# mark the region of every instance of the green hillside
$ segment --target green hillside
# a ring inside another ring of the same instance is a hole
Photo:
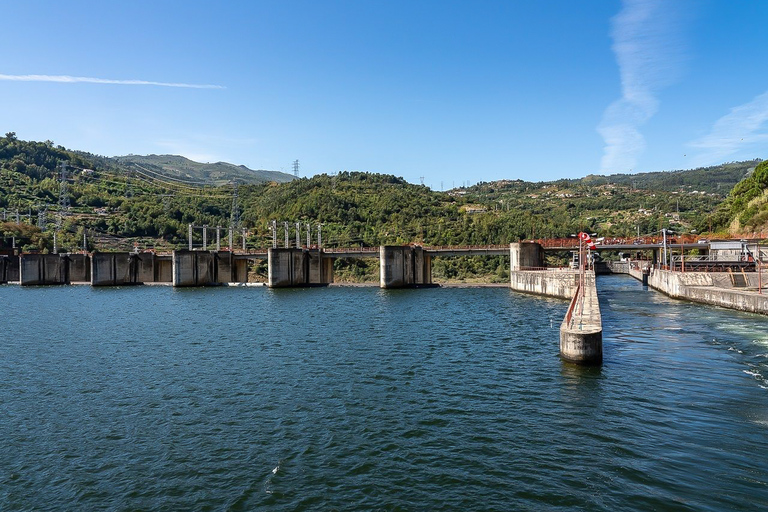
[[[749,233],[768,231],[768,161],[764,161],[758,165],[752,173],[737,184],[731,191],[726,200],[722,203],[713,216],[713,223],[715,227],[726,230],[732,235],[737,236]]]
[[[281,183],[293,180],[294,176],[282,172],[262,170],[252,170],[245,166],[239,166],[225,162],[209,163],[199,163],[177,155],[129,155],[110,158],[110,163],[120,168],[139,174],[148,174],[193,183],[208,185],[224,185],[236,180],[240,183],[276,182]]]
[[[188,224],[228,227],[238,217],[247,234],[247,246],[253,248],[272,245],[271,221],[278,221],[278,241],[284,240],[284,223],[288,221],[291,241],[295,236],[295,222],[301,222],[303,242],[307,223],[311,225],[314,243],[318,224],[322,224],[324,246],[336,246],[420,243],[435,245],[466,245],[503,244],[529,238],[565,236],[585,229],[603,236],[627,236],[653,233],[664,227],[683,232],[707,230],[711,215],[725,199],[726,192],[718,193],[716,183],[728,183],[755,163],[745,162],[708,169],[623,177],[597,177],[542,183],[503,181],[439,193],[394,176],[356,172],[297,179],[285,183],[269,182],[239,185],[235,210],[235,191],[232,185],[203,185],[204,180],[193,180],[193,165],[173,178],[160,173],[161,162],[135,161],[150,171],[125,172],[129,162],[68,150],[49,142],[26,142],[9,133],[0,139],[0,210],[4,212],[3,234],[6,245],[12,236],[27,250],[51,250],[53,225],[61,218],[60,247],[78,249],[85,233],[90,248],[154,247],[163,250],[186,246]],[[61,212],[58,205],[61,187],[59,162],[69,162],[67,185],[68,210]],[[168,160],[180,166],[185,160]],[[16,224],[16,214],[25,228]],[[709,171],[713,179],[705,182]]]

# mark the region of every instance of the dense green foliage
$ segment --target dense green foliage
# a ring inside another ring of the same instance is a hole
[[[305,244],[307,223],[311,226],[312,244],[317,243],[317,226],[322,224],[323,246],[376,246],[381,244],[474,245],[503,244],[529,238],[566,236],[583,229],[598,233],[603,237],[653,233],[666,226],[682,231],[706,229],[710,214],[724,199],[723,184],[736,183],[756,162],[742,162],[702,170],[588,178],[542,183],[507,181],[479,184],[468,189],[437,192],[390,175],[350,172],[297,179],[284,183],[268,182],[239,185],[237,207],[250,249],[272,245],[271,221],[277,221],[277,243],[283,246],[284,222],[288,222],[289,240],[295,240],[295,222],[301,223],[300,243]],[[13,239],[26,250],[51,250],[54,222],[61,221],[58,240],[61,249],[79,249],[85,233],[89,249],[125,248],[134,245],[164,249],[187,246],[188,224],[228,227],[233,220],[233,185],[201,186],[180,173],[171,180],[168,167],[161,172],[145,157],[130,157],[149,170],[137,172],[127,161],[70,151],[49,141],[44,143],[20,141],[12,133],[0,138],[0,210],[5,212],[3,235],[6,245]],[[457,280],[478,272],[504,279],[503,265],[491,258],[435,261],[435,275]],[[373,272],[365,262],[340,262],[338,270],[354,280]],[[65,212],[59,212],[60,162],[68,162],[67,196],[71,207]],[[751,179],[766,180],[765,164],[760,165]],[[236,175],[209,174],[207,179],[229,180]],[[732,208],[740,208],[747,199],[729,199]],[[756,186],[741,184],[733,191],[763,186],[760,180]],[[194,230],[195,244],[201,245],[201,230]],[[235,232],[234,245],[241,247],[240,231]],[[223,231],[221,245],[227,245],[227,231]],[[209,230],[207,239],[212,245],[215,233]],[[16,213],[26,227],[16,226]],[[35,228],[44,219],[44,230]],[[709,171],[714,182],[705,181]],[[221,174],[228,164],[216,168]]]
[[[768,224],[768,202],[766,198],[768,187],[768,161],[764,161],[755,168],[754,172],[740,182],[734,187],[726,200],[722,203],[713,216],[712,221],[717,228],[729,229],[735,234],[750,231],[762,231]]]

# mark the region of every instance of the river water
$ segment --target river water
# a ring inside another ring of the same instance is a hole
[[[673,301],[624,276],[598,279],[604,324],[604,365],[597,370],[569,366],[558,358],[558,329],[568,303],[519,294],[503,288],[384,290],[373,288],[274,290],[262,288],[177,289],[158,287],[94,289],[84,286],[33,288],[0,285],[3,306],[0,374],[0,509],[5,510],[656,510],[768,510],[768,320],[764,317]]]

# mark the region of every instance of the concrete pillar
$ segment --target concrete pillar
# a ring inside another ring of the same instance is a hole
[[[329,284],[333,279],[332,259],[324,255],[321,249],[314,249],[310,250],[298,248],[269,248],[268,253],[268,286],[273,288],[284,287],[315,286],[323,286]]]
[[[90,256],[86,254],[72,254],[68,256],[68,282],[91,282],[90,271],[91,271]]]
[[[309,284],[314,285],[325,285],[333,282],[333,266],[334,260],[328,256],[324,255],[322,251],[318,249],[305,250],[308,265],[309,279]]]
[[[216,273],[215,277],[216,282],[221,283],[225,283],[236,282],[235,275],[234,258],[232,253],[228,251],[218,251],[214,253],[215,265],[215,269]]]
[[[248,282],[248,258],[240,258],[234,257],[233,262],[233,282],[244,283]]]
[[[510,266],[511,270],[519,270],[536,268],[540,268],[544,267],[544,253],[541,245],[533,242],[510,243]]]
[[[20,269],[19,265],[20,261],[20,257],[12,254],[8,254],[4,255],[0,255],[0,283],[14,282],[19,281],[20,277],[19,274]]]
[[[402,246],[380,246],[380,288],[398,288],[428,286],[432,284],[431,269],[431,256],[426,253],[422,247]]]
[[[166,256],[155,256],[154,261],[154,282],[159,283],[172,283],[173,279],[173,258]]]
[[[6,282],[20,282],[20,256],[7,256],[6,259],[5,276]]]
[[[49,285],[66,284],[68,280],[67,272],[68,268],[68,263],[65,255],[51,254],[22,254],[20,257],[20,285]]]
[[[197,286],[208,286],[218,284],[215,279],[215,259],[212,253],[205,251],[191,251],[178,250],[173,252],[172,275],[172,283],[174,287]]]
[[[109,252],[96,252],[91,255],[90,280],[92,286],[114,286],[131,285],[137,283],[136,266],[134,259],[136,255],[124,252],[117,253]]]
[[[0,283],[8,283],[8,275],[7,277],[9,264],[10,261],[9,256],[4,255],[0,255]]]

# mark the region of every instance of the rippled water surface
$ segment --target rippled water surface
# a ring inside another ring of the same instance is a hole
[[[567,365],[558,358],[558,327],[568,305],[563,301],[520,295],[503,288],[384,291],[374,288],[271,290],[260,288],[173,289],[165,287],[94,289],[89,287],[29,288],[1,286],[3,336],[0,365],[0,509],[5,510],[607,510],[766,510],[768,500],[768,318],[673,301],[624,277],[598,280],[604,323],[604,366],[589,371]]]

